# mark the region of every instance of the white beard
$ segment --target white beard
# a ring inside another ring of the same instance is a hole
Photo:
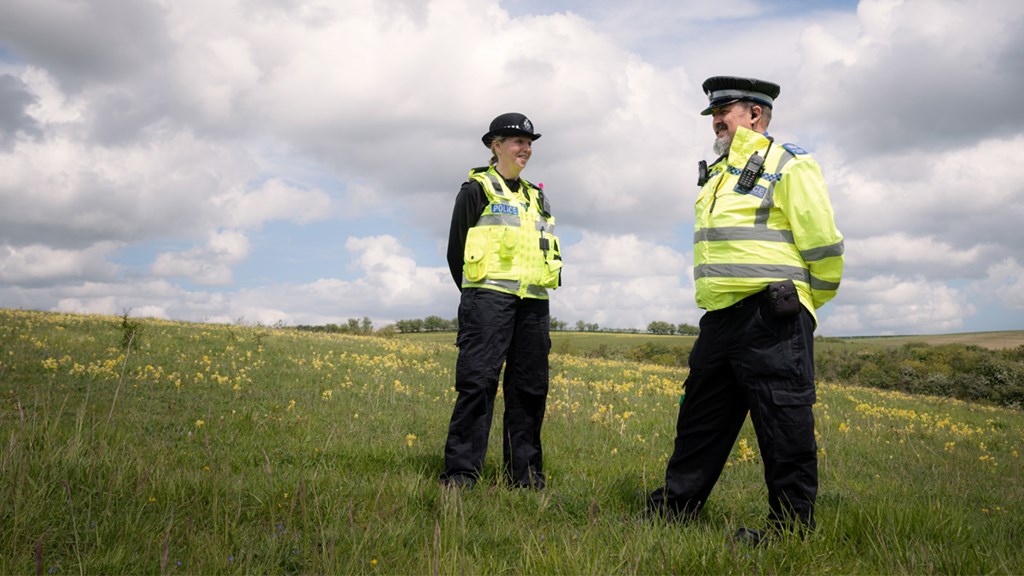
[[[713,146],[713,151],[720,156],[726,155],[730,149],[733,137],[729,135],[725,135],[716,139]]]

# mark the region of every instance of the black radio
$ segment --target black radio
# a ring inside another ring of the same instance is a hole
[[[761,175],[764,169],[764,159],[756,151],[748,160],[746,165],[739,176],[737,187],[744,190],[748,190],[752,189]]]

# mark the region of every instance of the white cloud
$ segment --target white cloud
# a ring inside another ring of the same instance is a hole
[[[380,303],[389,306],[423,305],[432,301],[439,293],[452,286],[450,274],[446,268],[422,268],[417,265],[409,250],[399,244],[396,238],[389,236],[377,236],[364,238],[350,238],[345,245],[349,251],[358,254],[354,261],[365,274],[364,281],[366,288],[373,291]]]
[[[976,307],[968,302],[963,292],[940,283],[927,281],[923,279],[904,279],[893,276],[879,276],[864,280],[851,279],[843,281],[840,294],[833,303],[828,317],[822,321],[821,332],[832,335],[872,333],[880,335],[953,332],[962,329],[965,317],[969,317],[976,313]]]
[[[823,44],[831,45],[832,60],[823,59],[821,53],[805,63],[801,75],[804,97],[803,120],[830,134],[838,144],[855,155],[874,155],[912,149],[933,151],[990,135],[1017,134],[1024,115],[1014,103],[1024,83],[1024,38],[1014,30],[1024,19],[1024,7],[1021,3],[944,0],[861,0],[858,5],[859,33],[855,40],[834,38],[823,42],[824,33],[820,28],[805,38],[807,51]],[[988,110],[1005,110],[1000,114],[977,113]]]
[[[986,251],[992,251],[992,246],[976,245],[966,250],[957,250],[948,244],[931,237],[914,237],[904,233],[895,233],[869,237],[861,240],[852,240],[846,243],[846,265],[858,270],[884,269],[894,266],[915,267],[928,266],[937,269],[945,268],[953,271],[974,265]]]
[[[983,278],[990,263],[1015,255],[1024,243],[1024,228],[1016,224],[1024,215],[1024,182],[1014,175],[1017,158],[1024,157],[1024,136],[991,138],[937,152],[918,150],[855,161],[830,148],[817,155],[823,166],[835,208],[837,221],[847,240],[848,272],[861,279],[876,274],[921,275],[938,280]]]
[[[28,307],[61,312],[118,315],[128,312],[133,316],[143,316],[170,319],[206,319],[206,317],[180,314],[180,303],[188,300],[190,296],[171,284],[161,281],[136,281],[110,283],[102,282],[84,282],[75,286],[28,289],[5,289],[3,295],[6,301],[14,296],[26,302]],[[41,306],[37,301],[53,302],[56,304]]]
[[[982,281],[971,286],[972,291],[995,298],[1008,308],[1018,312],[1024,312],[1024,268],[1016,258],[1009,258],[996,263],[989,267],[987,277]],[[1024,315],[1020,318],[1024,322]]]
[[[670,247],[643,240],[634,235],[600,235],[586,232],[580,242],[562,248],[566,265],[563,271],[563,287],[552,293],[552,315],[571,325],[580,320],[610,328],[645,328],[653,321],[696,324],[700,311],[696,308],[689,264],[686,257]]]
[[[42,242],[61,244],[107,241],[142,241],[156,238],[203,233],[207,228],[231,222],[231,206],[219,206],[211,200],[219,191],[242,187],[255,169],[245,156],[225,146],[204,141],[184,132],[166,137],[156,137],[129,147],[103,147],[69,137],[55,136],[40,142],[22,142],[9,154],[0,156],[0,224],[6,230],[9,241],[15,244]]]
[[[273,220],[288,220],[299,223],[304,223],[321,219],[329,215],[331,207],[330,197],[321,190],[301,190],[278,179],[273,179],[266,182],[258,189],[248,192],[234,188],[212,198],[211,203],[217,211],[223,213],[226,225],[242,228],[257,228],[265,222]]]
[[[83,250],[71,250],[57,249],[41,244],[34,244],[18,247],[0,245],[0,283],[36,285],[86,278],[97,279],[112,279],[118,272],[117,267],[106,260],[110,254],[119,247],[113,243],[99,243]]]
[[[244,260],[249,254],[249,241],[245,235],[236,231],[225,231],[218,233],[212,233],[205,248],[196,247],[186,252],[164,253],[157,256],[150,268],[152,274],[159,277],[185,277],[200,285],[209,286],[224,286],[232,283],[231,266]]]

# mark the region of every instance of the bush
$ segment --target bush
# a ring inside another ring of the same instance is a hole
[[[921,343],[910,343],[897,348],[870,350],[859,348],[853,351],[839,346],[818,347],[815,360],[818,379],[907,392],[952,397],[963,400],[988,402],[1003,406],[1020,408],[1024,403],[1024,345],[1008,350],[992,350],[970,345],[950,345],[932,346]]]
[[[628,358],[635,361],[652,363],[666,366],[683,367],[687,367],[689,355],[692,346],[670,346],[666,344],[648,342],[631,348],[628,353]]]

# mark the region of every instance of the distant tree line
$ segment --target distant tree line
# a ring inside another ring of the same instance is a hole
[[[405,333],[436,332],[443,331],[456,331],[458,328],[458,322],[457,318],[446,320],[436,315],[432,315],[422,319],[400,320],[395,323],[395,327],[399,333]]]
[[[299,325],[294,328],[301,331],[348,334],[357,335],[370,335],[374,333],[372,321],[367,316],[361,320],[353,318],[348,319],[347,324],[342,325],[331,323],[324,325],[308,326],[310,325]]]
[[[669,322],[659,321],[653,321],[647,326],[647,331],[653,334],[662,335],[672,335],[676,334],[683,335],[699,335],[699,328],[686,323],[682,323],[677,325]]]
[[[367,317],[360,319],[351,318],[344,324],[331,323],[324,325],[299,325],[294,328],[304,331],[361,335],[390,335],[394,333],[412,333],[454,331],[458,331],[458,318],[444,319],[434,314],[422,319],[410,319],[400,320],[375,332],[372,321]],[[678,324],[655,320],[648,325],[647,332],[659,335],[697,335],[700,329],[686,323]],[[573,325],[577,332],[595,332],[604,331],[608,332],[641,333],[639,329],[601,329],[598,323],[592,323],[579,320]],[[550,330],[555,331],[570,331],[569,324],[552,316],[550,320]]]

